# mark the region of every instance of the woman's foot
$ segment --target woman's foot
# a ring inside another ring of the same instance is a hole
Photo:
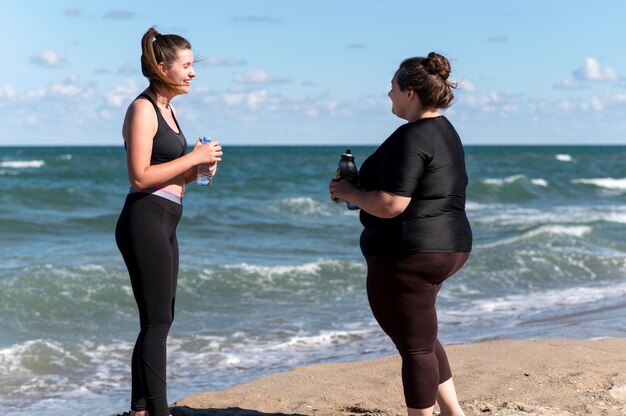
[[[437,401],[439,405],[440,409],[440,416],[465,416],[459,404],[456,392],[452,378],[446,381],[438,386],[438,394]]]

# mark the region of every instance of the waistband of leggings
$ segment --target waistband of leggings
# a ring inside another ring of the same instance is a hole
[[[183,195],[178,195],[172,192],[159,188],[155,187],[143,189],[141,190],[137,190],[132,187],[129,188],[129,193],[143,193],[150,194],[161,197],[168,200],[178,204],[182,206]]]

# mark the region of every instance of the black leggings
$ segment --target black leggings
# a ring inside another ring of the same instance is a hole
[[[431,253],[419,252],[400,256],[367,256],[367,290],[369,302],[373,313],[380,326],[395,344],[402,358],[402,376],[405,399],[408,408],[423,409],[433,406],[436,402],[438,385],[450,379],[452,375],[445,352],[437,338],[438,325],[435,307],[436,297],[443,281],[460,269],[469,257],[470,252],[448,253]]]
[[[151,416],[168,416],[169,412],[166,391],[166,341],[170,327],[174,318],[174,309],[179,259],[176,227],[182,214],[182,205],[154,195],[143,193],[133,193],[128,195],[117,224],[115,235],[117,244],[127,266],[135,299],[137,303],[141,329],[134,348],[131,365],[132,369],[132,386],[131,409],[135,411],[148,411]]]

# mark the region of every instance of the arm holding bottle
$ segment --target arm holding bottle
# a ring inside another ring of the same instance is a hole
[[[192,152],[166,163],[155,165],[150,165],[150,159],[152,151],[152,141],[158,125],[157,117],[151,104],[144,100],[135,100],[129,107],[123,129],[123,135],[127,143],[128,157],[128,170],[129,182],[134,189],[144,189],[159,185],[177,184],[182,186],[182,181],[187,180],[199,163],[209,163],[221,161],[222,149],[218,142],[212,142],[204,145],[197,143]]]
[[[184,172],[185,183],[189,183],[194,181],[197,179],[198,171],[198,166],[196,165]],[[203,144],[201,136],[197,141],[192,152],[196,150],[197,147],[202,146],[207,146],[213,144],[217,145],[217,150],[218,148],[221,156],[222,154],[222,149],[218,141],[213,141],[209,143]],[[212,176],[215,176],[217,169],[218,161],[221,161],[221,157],[212,162],[211,161],[209,169]],[[206,163],[205,161],[201,163]]]
[[[411,201],[411,197],[406,197],[383,191],[367,191],[360,188],[345,179],[340,180],[332,179],[329,185],[329,190],[332,200],[338,199],[351,202],[370,214],[380,218],[393,218],[401,214],[407,207]]]

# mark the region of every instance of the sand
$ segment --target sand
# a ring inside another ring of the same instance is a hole
[[[466,415],[501,416],[525,415],[558,416],[587,415],[626,416],[626,339],[576,340],[550,339],[521,341],[496,341],[472,344],[446,346],[460,400]],[[294,415],[405,415],[400,375],[400,359],[395,355],[377,359],[337,364],[324,364],[295,368],[285,373],[268,376],[224,391],[198,394],[176,401],[173,415],[213,416],[224,415],[241,416]]]

